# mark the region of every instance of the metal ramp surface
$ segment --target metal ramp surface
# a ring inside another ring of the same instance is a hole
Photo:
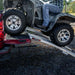
[[[68,55],[68,54],[74,57],[75,57],[75,51],[68,47],[69,46],[61,47],[54,44],[50,41],[49,37],[43,34],[39,31],[35,29],[29,28],[26,29],[26,30],[30,37],[32,39],[36,41],[41,41],[39,42],[44,43],[56,48],[60,50],[65,54]]]

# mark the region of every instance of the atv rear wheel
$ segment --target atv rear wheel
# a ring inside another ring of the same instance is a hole
[[[12,9],[7,10],[4,14],[3,19],[4,17],[3,21],[4,19],[4,28],[5,32],[12,35],[16,35],[22,33],[25,29],[26,28],[25,15],[21,12],[18,10]]]
[[[60,24],[53,29],[51,35],[50,33],[50,38],[52,42],[59,46],[65,46],[71,43],[72,39],[73,41],[74,33],[73,28],[68,24]]]

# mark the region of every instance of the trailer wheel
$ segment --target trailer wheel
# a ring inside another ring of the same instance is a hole
[[[25,15],[23,13],[16,9],[11,9],[7,10],[4,14],[3,18],[4,22],[4,28],[5,32],[12,35],[16,35],[22,33],[25,29],[26,28]]]
[[[52,42],[59,46],[65,46],[71,43],[72,39],[73,41],[74,33],[73,28],[68,24],[59,24],[59,25],[55,27],[52,31],[52,34],[50,34],[50,38]]]

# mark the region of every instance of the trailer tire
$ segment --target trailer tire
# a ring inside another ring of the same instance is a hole
[[[4,28],[5,32],[11,35],[17,35],[21,33],[25,30],[26,26],[26,22],[25,15],[20,11],[16,9],[8,9],[10,10],[6,10],[6,12],[5,12],[3,17],[4,23]]]
[[[59,46],[65,46],[69,44],[70,44],[73,39],[74,35],[74,31],[72,27],[70,26],[72,25],[61,23],[63,24],[57,24],[59,25],[55,27],[52,31],[50,35],[50,38],[53,43]]]

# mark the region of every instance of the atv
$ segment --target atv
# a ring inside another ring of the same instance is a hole
[[[4,28],[5,32],[11,35],[17,35],[23,32],[24,30],[25,32],[26,27],[30,27],[35,28],[41,30],[42,33],[50,37],[51,41],[56,44],[60,46],[65,46],[69,44],[70,44],[73,39],[74,35],[74,33],[73,29],[70,24],[74,22],[75,22],[75,17],[71,15],[66,13],[62,13],[62,10],[61,13],[58,14],[50,13],[50,20],[51,20],[47,28],[45,29],[41,29],[43,28],[38,27],[38,25],[42,26],[43,20],[42,9],[42,5],[47,2],[49,1],[47,0],[4,0],[3,4],[4,6],[4,13],[3,11],[4,15],[3,17],[4,23]]]

